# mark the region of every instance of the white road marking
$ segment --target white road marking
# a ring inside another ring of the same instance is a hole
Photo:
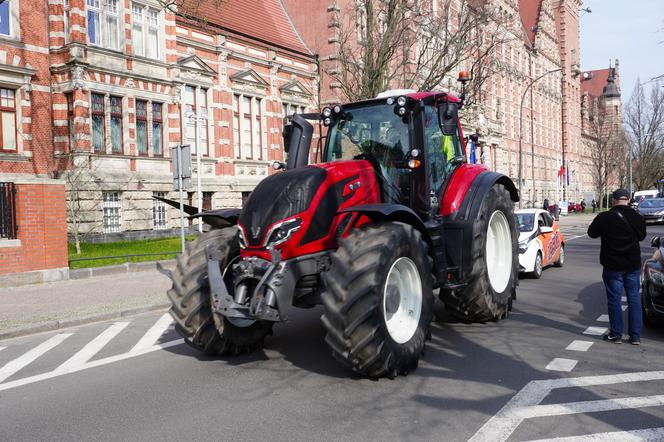
[[[172,317],[167,312],[153,325],[139,341],[130,351],[130,353],[141,351],[141,350],[152,347],[155,343],[169,327],[173,321]]]
[[[576,365],[579,362],[576,360],[561,358],[555,358],[544,368],[552,371],[557,371],[568,372],[572,370]]]
[[[84,364],[87,362],[126,327],[129,325],[129,322],[119,322],[112,325],[91,341],[70,358],[58,367],[57,366],[56,371],[67,371]]]
[[[609,318],[608,314],[603,314],[599,316],[596,321],[599,322],[609,322]]]
[[[624,305],[620,308],[622,308],[622,311],[626,311],[628,307],[627,305]]]
[[[573,342],[569,344],[566,348],[566,350],[585,352],[586,351],[593,345],[593,342],[580,340],[574,340]]]
[[[557,404],[528,406],[513,410],[513,413],[523,419],[557,416],[585,413],[591,413],[617,410],[632,409],[661,406],[664,405],[664,395],[654,395],[652,396],[619,398],[603,400],[586,401]]]
[[[581,234],[583,235],[578,235],[568,238],[565,239],[565,242],[577,239],[577,238],[586,237],[587,237],[587,234]]]
[[[469,442],[483,442],[504,441],[508,439],[513,432],[524,419],[515,411],[538,405],[553,389],[563,388],[580,387],[660,380],[664,380],[664,371],[653,371],[649,372],[638,372],[599,376],[589,376],[573,378],[563,378],[531,381],[518,392],[491,418],[473,435]]]
[[[0,346],[0,351],[4,350],[6,347],[2,346]]]
[[[602,335],[607,332],[607,328],[604,327],[590,326],[583,333],[583,334],[590,335],[594,335],[598,336]]]
[[[664,427],[651,428],[628,431],[620,431],[590,434],[578,436],[560,437],[556,438],[533,440],[528,442],[612,442],[616,441],[629,442],[656,442],[664,440]]]
[[[0,384],[0,391],[3,391],[26,385],[45,380],[73,373],[87,369],[101,366],[120,361],[139,356],[185,343],[183,339],[175,340],[156,345],[133,352],[129,352],[122,354],[93,361],[74,367],[68,371],[57,371],[57,369],[50,372],[24,378],[2,384]]]
[[[17,358],[7,363],[4,367],[0,368],[0,383],[22,369],[41,356],[64,341],[67,338],[73,334],[69,333],[62,333],[51,337],[51,338]]]

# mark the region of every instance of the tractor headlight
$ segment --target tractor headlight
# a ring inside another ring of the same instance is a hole
[[[520,241],[518,245],[518,249],[519,253],[525,253],[527,250],[529,245],[529,241],[527,238],[526,240]]]
[[[398,106],[401,107],[405,107],[407,100],[405,96],[399,96],[396,101]]]
[[[332,115],[332,109],[328,107],[326,107],[322,110],[322,114],[323,118],[330,118]]]
[[[655,269],[648,267],[649,276],[651,281],[655,284],[659,286],[664,286],[664,274],[663,274],[659,271]]]
[[[274,247],[283,243],[290,239],[294,232],[300,229],[302,222],[300,218],[295,218],[293,219],[287,220],[275,225],[268,231],[266,243],[264,244],[266,247],[270,245]]]
[[[245,249],[247,246],[247,242],[244,233],[244,231],[242,227],[238,225],[238,229],[239,233],[238,237],[239,239],[239,245],[241,249]]]

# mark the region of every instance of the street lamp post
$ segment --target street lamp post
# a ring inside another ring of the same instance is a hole
[[[202,210],[202,195],[201,172],[200,135],[200,131],[199,122],[205,125],[206,123],[206,117],[202,115],[199,118],[194,112],[190,112],[187,116],[190,122],[190,124],[194,126],[195,132],[196,163],[197,187],[197,206],[199,214]],[[202,233],[203,223],[202,218],[199,218],[198,230]]]
[[[519,204],[520,209],[522,205],[522,197],[521,199],[522,191],[523,169],[523,159],[522,138],[523,140],[522,122],[523,106],[526,94],[529,91],[533,84],[545,76],[552,73],[557,72],[562,70],[562,68],[558,68],[553,70],[548,71],[536,78],[531,81],[525,89],[522,95],[520,103],[519,114],[519,164],[518,183],[519,197],[520,195]],[[531,144],[533,141],[531,138]]]

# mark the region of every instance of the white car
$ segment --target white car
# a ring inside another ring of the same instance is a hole
[[[540,209],[523,209],[515,211],[519,233],[519,258],[520,272],[527,273],[536,278],[541,276],[543,268],[550,265],[562,267],[565,259],[564,236],[559,229],[558,224],[547,211]]]

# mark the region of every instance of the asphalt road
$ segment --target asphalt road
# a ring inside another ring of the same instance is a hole
[[[119,322],[100,323],[0,342],[0,440],[433,440],[457,441],[470,440],[624,440],[630,436],[664,440],[664,330],[644,329],[641,347],[604,343],[597,334],[605,328],[606,305],[598,260],[599,242],[581,236],[568,242],[566,267],[546,269],[541,280],[522,279],[510,319],[489,324],[436,323],[419,368],[407,377],[376,381],[355,377],[337,364],[326,347],[318,309],[296,312],[289,323],[278,325],[264,352],[238,358],[208,359],[182,344],[163,312],[142,315]],[[650,254],[649,237],[664,232],[664,226],[651,227],[643,248],[644,256]],[[567,232],[568,239],[584,233],[583,229]],[[588,435],[606,432],[602,437]]]

